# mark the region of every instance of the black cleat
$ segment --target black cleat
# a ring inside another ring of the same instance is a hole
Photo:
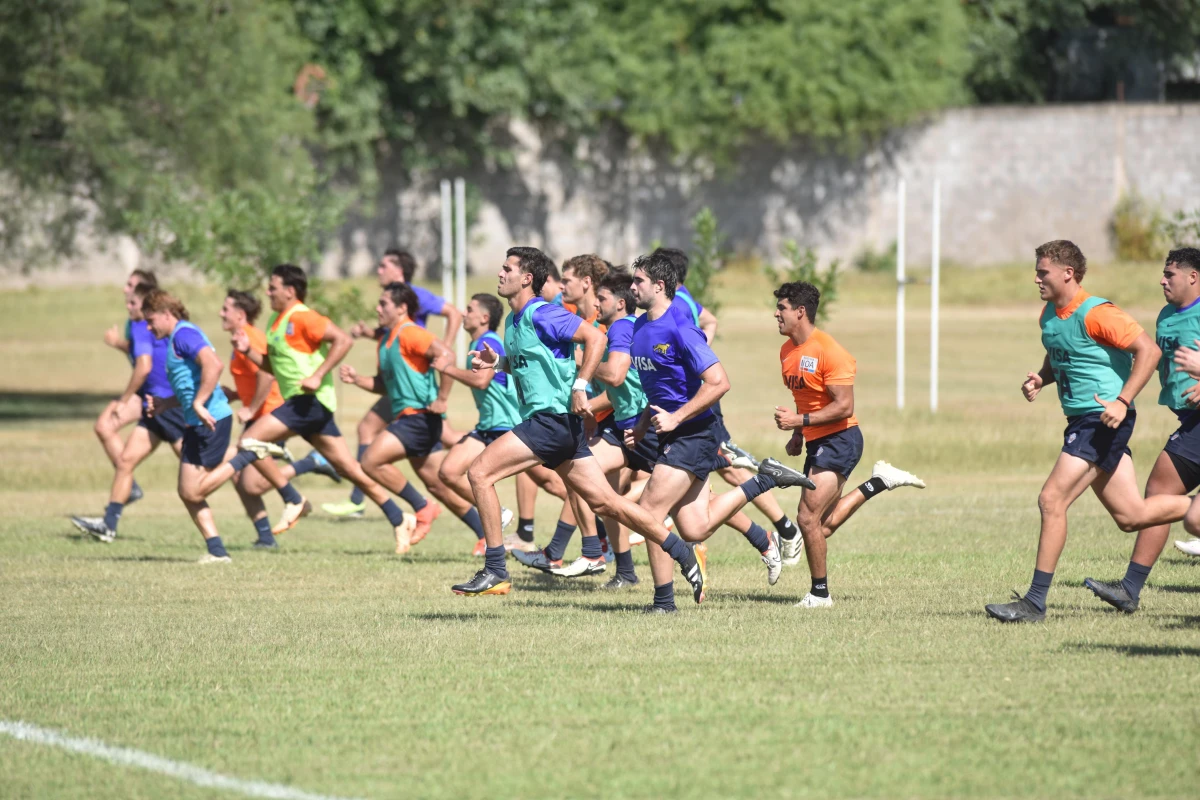
[[[134,480],[130,493],[124,505],[128,505],[144,498],[144,492],[138,483]]]
[[[678,612],[678,608],[673,605],[669,607],[665,607],[653,605],[648,605],[642,608],[642,613],[647,614],[660,615],[674,614]]]
[[[492,595],[507,595],[511,590],[511,582],[507,576],[502,578],[489,571],[485,568],[478,571],[469,582],[452,586],[452,590],[455,594],[467,596]]]
[[[639,582],[636,576],[631,579],[625,577],[619,574],[617,574],[600,588],[604,590],[613,591],[628,588],[637,585]]]
[[[1045,612],[1039,609],[1030,601],[1013,590],[1014,601],[1002,604],[990,604],[985,606],[985,610],[990,617],[1002,622],[1040,622],[1045,620]]]
[[[767,475],[773,479],[779,488],[784,488],[798,486],[811,490],[816,489],[815,483],[804,474],[785,465],[772,458],[766,458],[759,463],[758,470],[759,474]]]
[[[272,541],[256,540],[253,544],[254,549],[278,549],[278,545],[276,541]]]
[[[1110,584],[1087,578],[1084,582],[1085,587],[1089,589],[1098,597],[1118,610],[1127,614],[1132,614],[1138,609],[1139,601],[1133,598],[1120,582]]]
[[[702,549],[691,546],[692,555],[685,561],[679,562],[682,574],[692,587],[695,602],[700,605],[705,598],[706,572],[706,548]]]
[[[313,450],[308,457],[312,457],[316,465],[312,472],[329,478],[336,483],[341,483],[344,479],[331,464],[317,451]]]

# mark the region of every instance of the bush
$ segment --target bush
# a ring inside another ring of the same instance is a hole
[[[814,324],[818,324],[827,317],[829,310],[837,298],[840,263],[837,259],[832,260],[824,271],[820,269],[815,251],[811,248],[801,249],[797,243],[789,240],[782,246],[782,254],[787,261],[784,271],[779,271],[769,265],[764,265],[764,270],[773,284],[803,281],[811,284],[819,290],[821,299]]]
[[[1138,262],[1156,261],[1161,258],[1167,244],[1166,222],[1159,208],[1134,191],[1122,194],[1114,210],[1110,227],[1115,253],[1120,260]]]
[[[867,273],[894,273],[896,269],[897,245],[895,241],[884,251],[876,251],[873,246],[868,245],[855,256],[853,264],[859,271]]]
[[[693,232],[692,248],[689,257],[689,266],[686,284],[689,291],[698,303],[714,313],[721,307],[712,289],[712,282],[724,259],[728,254],[724,247],[725,235],[720,232],[718,220],[710,208],[705,207],[690,221]]]
[[[1175,247],[1191,246],[1195,247],[1200,246],[1200,208],[1188,212],[1182,211],[1177,212],[1175,216],[1163,224],[1164,234],[1170,246]]]

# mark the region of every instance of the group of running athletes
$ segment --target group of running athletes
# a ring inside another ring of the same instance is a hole
[[[792,457],[807,453],[802,471],[769,458],[759,462],[729,439],[719,404],[731,384],[710,345],[718,320],[686,291],[687,255],[662,247],[621,269],[592,254],[571,258],[559,269],[535,247],[513,247],[499,270],[497,293],[510,307],[501,332],[502,302],[491,294],[476,294],[463,311],[411,282],[416,264],[409,254],[389,249],[380,260],[376,327],[358,323],[347,333],[304,304],[308,282],[302,269],[283,264],[272,270],[267,291],[272,314],[265,331],[254,327],[260,304],[248,293],[229,290],[220,315],[231,340],[234,389],[220,388],[221,359],[178,299],[158,287],[152,273],[136,271],[125,285],[130,324],[105,336],[108,344],[128,352],[134,369],[126,392],[103,412],[95,428],[117,471],[104,517],[74,517],[76,526],[102,541],[113,542],[124,506],[142,496],[132,471],[163,440],[171,443],[180,457],[179,494],[207,543],[203,564],[230,562],[205,498],[231,478],[257,531],[256,547],[277,547],[274,537],[292,527],[313,508],[289,479],[313,471],[357,487],[348,502],[324,506],[331,515],[362,516],[366,496],[380,506],[393,529],[396,553],[404,554],[425,537],[444,505],[475,533],[483,567],[452,590],[459,595],[507,594],[512,588],[506,559],[509,552],[524,566],[567,577],[599,574],[614,560],[617,574],[603,587],[616,590],[639,583],[630,548],[644,541],[655,590],[651,613],[674,613],[674,561],[700,603],[704,599],[707,577],[705,540],[724,524],[743,534],[765,563],[770,584],[805,554],[813,582],[800,607],[829,607],[825,541],[869,498],[899,486],[925,486],[917,477],[878,461],[869,480],[844,495],[845,483],[861,458],[864,442],[854,412],[855,360],[814,322],[821,296],[810,283],[784,283],[775,292],[783,384],[794,394],[794,410],[777,406],[773,422],[791,435],[784,449]],[[379,365],[371,377],[343,364],[337,378],[382,396],[359,425],[359,457],[353,458],[336,424],[335,370],[358,336],[375,338]],[[555,534],[546,548],[533,545],[533,508],[538,486],[564,501]],[[456,381],[470,387],[479,420],[465,436],[444,421],[449,392]],[[519,521],[516,534],[503,535],[514,516],[499,504],[495,484],[516,475]],[[782,512],[771,491],[803,486],[796,525]],[[457,366],[450,345],[461,324],[472,339],[467,363]],[[272,528],[261,497],[273,487],[284,501],[280,520]],[[281,443],[298,434],[315,449],[296,462]],[[407,481],[394,464],[408,458],[432,500]],[[751,501],[774,522],[769,532],[740,511]],[[564,565],[565,548],[577,526],[582,532],[581,556]],[[233,443],[231,399],[240,401],[243,430]],[[447,318],[441,339],[424,328],[433,313]],[[715,495],[708,481],[712,471],[737,488]],[[124,444],[118,430],[136,419],[137,427]],[[390,495],[395,494],[413,509],[406,515]]]

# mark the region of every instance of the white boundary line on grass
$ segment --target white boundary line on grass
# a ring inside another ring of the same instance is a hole
[[[91,756],[118,765],[135,767],[158,773],[201,786],[234,792],[251,797],[270,798],[277,800],[345,800],[349,799],[311,793],[280,784],[244,780],[220,774],[203,768],[134,749],[110,746],[94,739],[71,737],[57,731],[20,721],[0,720],[0,732],[21,741],[50,746]]]

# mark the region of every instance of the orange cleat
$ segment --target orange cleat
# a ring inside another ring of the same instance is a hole
[[[412,536],[410,544],[414,545],[424,539],[429,532],[433,523],[442,511],[441,505],[434,500],[430,500],[423,508],[415,512],[416,526]]]
[[[479,538],[477,541],[472,553],[472,557],[484,557],[486,554],[486,538]]]

